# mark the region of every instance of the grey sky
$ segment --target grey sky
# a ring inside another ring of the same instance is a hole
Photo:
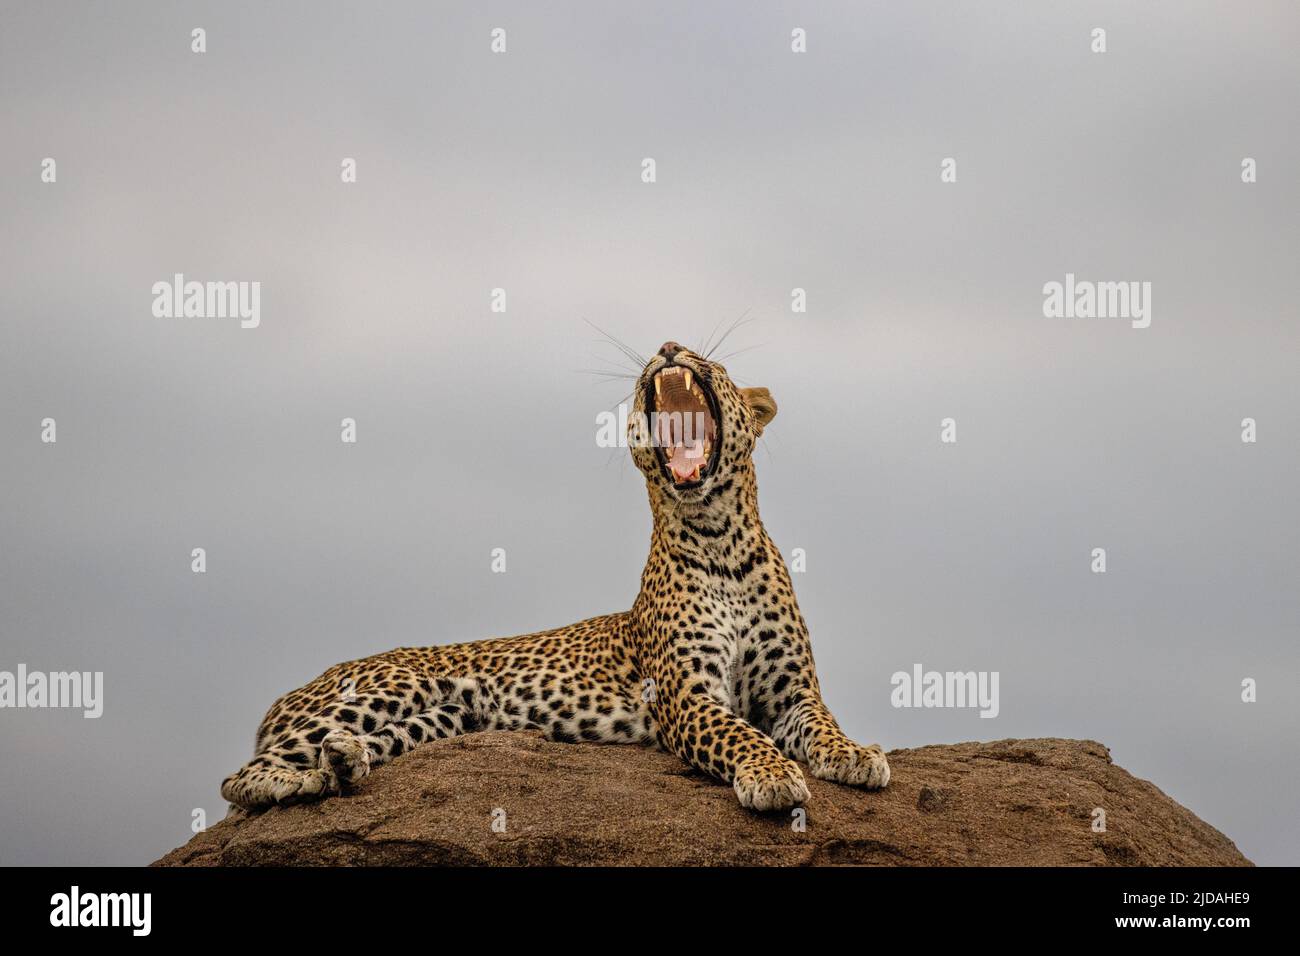
[[[627,390],[575,371],[619,358],[582,320],[591,319],[647,354],[669,337],[693,344],[747,309],[756,320],[734,335],[733,377],[771,389],[781,408],[757,454],[764,520],[782,550],[806,549],[809,570],[795,579],[829,702],[851,735],[889,747],[1018,736],[1088,737],[1226,833],[1257,863],[1300,863],[1296,792],[1300,384],[1295,283],[1300,15],[1293,4],[615,4],[59,4],[0,4],[0,594],[0,670],[104,670],[106,703],[98,721],[65,711],[0,710],[0,863],[145,863],[187,838],[194,807],[220,818],[219,781],[248,757],[257,720],[275,697],[338,661],[390,648],[539,630],[631,605],[648,543],[643,483],[624,455],[595,447],[595,415]],[[1001,714],[891,708],[889,676],[918,662],[931,669],[1000,671]],[[191,279],[261,281],[261,327],[243,331],[236,319],[154,319],[150,286],[179,272]],[[1042,317],[1042,287],[1065,277],[1152,282],[1153,323]],[[508,30],[508,54],[489,53],[489,30]],[[339,442],[340,418],[358,420],[357,445]],[[359,182],[339,183],[341,158],[357,158]],[[942,418],[958,420],[958,444],[939,443]],[[1107,28],[1108,53],[1089,52],[1091,28]],[[491,288],[507,288],[508,312],[488,311]],[[789,52],[794,26],[808,30],[808,54]],[[1107,548],[1108,573],[1089,572],[1092,548]],[[940,161],[957,159],[958,183],[939,183]],[[790,314],[794,286],[807,289],[809,312]],[[494,547],[508,550],[508,573],[489,573]],[[1244,677],[1259,680],[1258,703],[1239,701]],[[194,26],[207,29],[208,53],[189,52]],[[40,443],[44,417],[58,420],[58,444]],[[1240,182],[1244,156],[1257,158],[1259,182]],[[193,547],[207,549],[208,573],[190,573]],[[57,159],[58,183],[40,182],[42,158]],[[1239,441],[1245,416],[1258,420],[1258,443]],[[658,182],[639,181],[645,156],[657,159]]]

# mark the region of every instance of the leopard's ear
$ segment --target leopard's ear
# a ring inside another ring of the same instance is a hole
[[[766,426],[772,421],[777,412],[777,406],[768,389],[761,387],[740,388],[742,397],[752,410],[754,415],[755,435],[761,435]]]

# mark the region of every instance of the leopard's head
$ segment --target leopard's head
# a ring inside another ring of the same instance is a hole
[[[758,437],[776,414],[777,406],[766,388],[739,388],[731,381],[724,367],[670,341],[647,363],[638,380],[628,436],[634,461],[651,487],[667,497],[684,502],[701,502],[752,473],[752,453]]]

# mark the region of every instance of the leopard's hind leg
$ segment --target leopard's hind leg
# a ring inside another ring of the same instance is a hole
[[[392,760],[425,741],[456,736],[478,729],[482,721],[475,709],[462,703],[444,702],[427,710],[386,724],[380,729],[370,734],[358,734],[350,730],[333,730],[322,740],[321,767],[330,771],[338,780],[341,787],[346,787],[367,776],[371,768]]]
[[[318,798],[338,790],[338,781],[326,770],[311,766],[304,767],[299,758],[315,758],[301,750],[285,747],[277,747],[259,753],[222,783],[221,792],[224,799],[237,806],[246,808],[289,803]]]
[[[494,697],[481,681],[469,678],[421,678],[413,674],[373,693],[355,693],[310,715],[301,715],[290,720],[278,720],[275,707],[259,733],[258,754],[222,784],[222,796],[241,807],[256,807],[319,798],[339,791],[365,777],[372,767],[390,760],[423,741],[468,732],[482,725],[494,706]],[[319,680],[334,679],[328,672]]]

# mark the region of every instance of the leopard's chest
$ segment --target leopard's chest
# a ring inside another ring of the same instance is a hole
[[[738,587],[735,582],[716,581],[710,583],[695,603],[701,612],[692,633],[688,658],[691,669],[717,679],[717,685],[733,713],[741,714],[745,706],[735,692],[742,669],[744,652],[765,618],[767,602],[752,586]]]

